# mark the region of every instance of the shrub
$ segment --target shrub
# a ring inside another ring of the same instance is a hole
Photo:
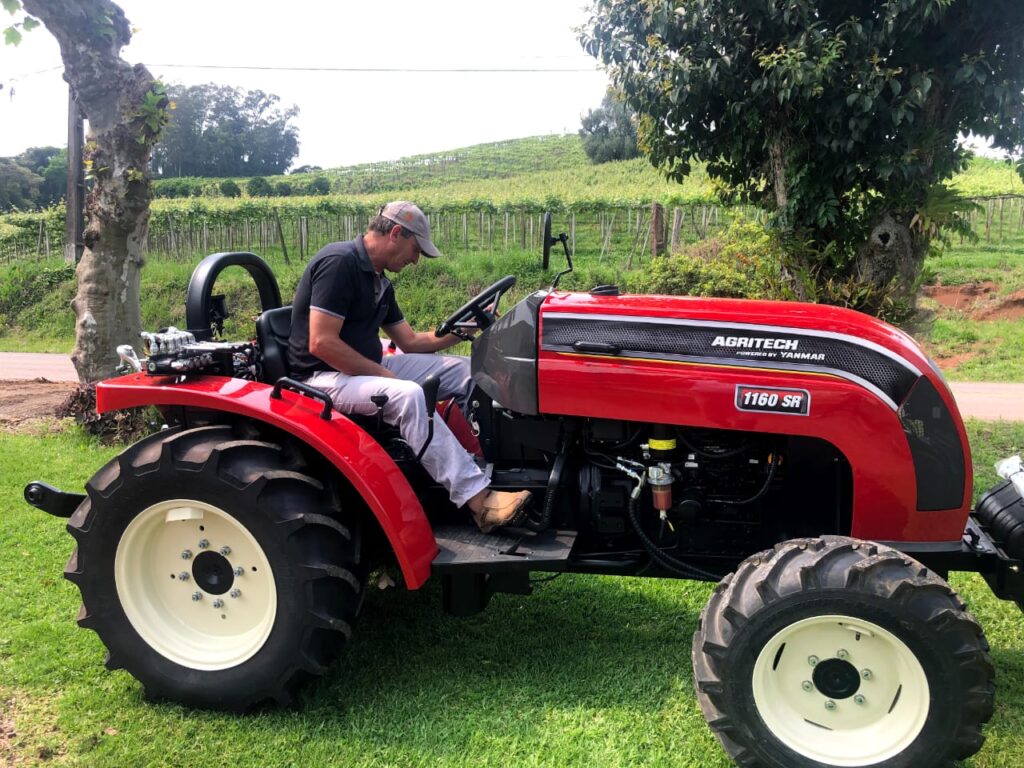
[[[282,197],[287,197],[293,195],[293,187],[291,183],[287,181],[280,181],[273,184],[274,195]]]
[[[219,189],[222,195],[231,198],[236,198],[241,196],[241,189],[235,181],[230,179],[226,179],[219,184]]]
[[[307,193],[311,195],[326,195],[330,193],[330,182],[325,176],[317,176],[309,182]]]
[[[647,270],[634,272],[626,279],[629,290],[640,293],[768,299],[793,298],[781,277],[784,258],[782,246],[777,237],[755,223],[735,223],[724,233],[718,237],[689,245],[670,255],[654,259]]]
[[[267,197],[274,195],[274,189],[268,180],[263,177],[254,177],[247,182],[247,191],[249,196],[254,197]]]

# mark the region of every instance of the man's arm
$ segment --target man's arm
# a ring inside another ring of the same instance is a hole
[[[384,326],[383,330],[404,353],[414,353],[433,352],[448,349],[464,340],[453,334],[449,334],[439,338],[435,336],[433,331],[421,332],[414,331],[407,321],[403,320],[388,326]]]
[[[310,353],[340,372],[349,375],[368,375],[372,376],[395,377],[392,372],[375,362],[365,357],[339,338],[344,319],[311,307],[309,325],[309,343]]]

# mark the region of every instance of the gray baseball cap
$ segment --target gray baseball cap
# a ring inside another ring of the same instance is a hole
[[[441,256],[440,252],[431,240],[431,231],[428,219],[419,207],[409,201],[392,201],[381,208],[380,215],[412,232],[415,236],[421,252],[425,256],[433,258]]]

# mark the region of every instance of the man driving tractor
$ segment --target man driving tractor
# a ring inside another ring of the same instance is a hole
[[[339,412],[372,415],[378,409],[370,397],[387,395],[383,410],[384,421],[397,427],[403,439],[417,452],[427,440],[429,426],[421,382],[433,375],[441,381],[437,396],[442,400],[452,398],[464,410],[472,383],[467,357],[433,354],[472,337],[460,328],[440,338],[431,332],[416,332],[406,321],[385,272],[397,273],[418,261],[421,254],[432,259],[442,255],[431,240],[429,221],[413,202],[395,201],[383,206],[364,234],[350,241],[330,243],[310,260],[298,285],[293,304],[288,356],[293,376],[328,394]],[[507,492],[490,490],[488,478],[440,418],[420,461],[429,475],[446,489],[453,504],[467,507],[483,533],[521,521],[530,496],[529,491]],[[381,327],[404,354],[384,356],[378,333]]]

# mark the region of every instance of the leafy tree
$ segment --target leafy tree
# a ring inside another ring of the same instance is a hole
[[[43,178],[43,182],[40,192],[40,205],[45,206],[57,203],[65,197],[67,190],[68,166],[68,154],[66,148],[61,148],[49,158],[45,166],[39,172]]]
[[[292,174],[303,174],[317,172],[323,170],[321,166],[315,165],[310,165],[306,164],[308,165],[303,165],[296,168],[291,171]]]
[[[278,96],[257,90],[247,91],[234,87],[205,84],[194,86],[173,85],[167,90],[173,106],[169,123],[153,154],[152,166],[155,175],[209,177],[271,175],[284,173],[298,153],[298,129],[289,122],[299,113],[296,106],[280,109]]]
[[[1024,5],[1018,0],[785,0],[644,0],[638,3],[595,0],[580,39],[587,51],[605,64],[613,83],[640,117],[639,141],[653,163],[677,181],[688,174],[692,159],[705,160],[709,175],[724,183],[727,196],[749,199],[771,210],[778,225],[810,246],[795,266],[820,286],[858,278],[880,291],[895,287],[909,295],[935,227],[921,226],[931,200],[941,200],[938,223],[956,222],[962,203],[935,188],[965,166],[968,154],[958,143],[959,134],[991,136],[996,147],[1019,153],[1024,145]]]
[[[291,196],[293,193],[293,187],[291,183],[287,181],[279,181],[273,184],[273,194],[277,196],[284,197]]]
[[[270,182],[265,177],[253,177],[247,183],[247,192],[250,197],[267,197],[274,195],[274,189]]]
[[[233,179],[226,179],[219,184],[220,193],[227,197],[234,198],[241,196],[241,188]]]
[[[78,287],[72,306],[76,316],[76,343],[71,357],[81,380],[87,384],[112,375],[118,363],[116,345],[137,343],[141,324],[139,313],[139,272],[143,262],[142,247],[148,225],[151,188],[147,173],[151,150],[165,122],[168,102],[163,88],[142,64],[130,65],[120,57],[120,49],[131,40],[131,27],[121,8],[109,0],[0,0],[16,21],[4,32],[8,42],[18,43],[21,34],[42,22],[60,45],[66,81],[89,123],[85,162],[94,182],[86,200],[85,250],[77,269]]]
[[[11,209],[32,209],[36,206],[43,180],[40,176],[14,158],[0,158],[0,210]]]
[[[579,132],[586,155],[594,163],[598,164],[615,160],[623,160],[636,157],[640,154],[637,145],[637,132],[633,120],[633,112],[625,103],[615,98],[611,92],[605,95],[599,108],[588,112],[582,119]]]

